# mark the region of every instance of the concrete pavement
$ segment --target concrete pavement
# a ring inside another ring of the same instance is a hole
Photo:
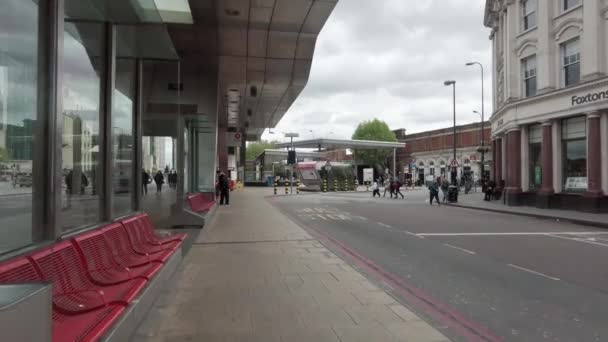
[[[165,291],[137,332],[135,341],[329,341],[335,342],[360,341],[449,341],[446,337],[330,251],[324,245],[270,205],[263,197],[269,189],[247,189],[232,194],[231,206],[220,208],[215,217],[192,247],[173,280],[173,287]]]

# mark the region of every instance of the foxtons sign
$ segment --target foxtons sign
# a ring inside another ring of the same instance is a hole
[[[591,93],[581,96],[572,96],[571,99],[571,106],[587,104],[600,101],[608,100],[608,90],[605,91],[603,91],[592,93]]]

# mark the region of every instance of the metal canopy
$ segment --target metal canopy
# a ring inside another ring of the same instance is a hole
[[[402,142],[385,142],[381,141],[359,140],[331,139],[319,138],[321,139],[316,139],[297,141],[293,142],[293,147],[298,148],[334,149],[386,149],[405,148],[406,144]],[[291,142],[281,143],[276,145],[277,148],[287,148],[292,146]]]

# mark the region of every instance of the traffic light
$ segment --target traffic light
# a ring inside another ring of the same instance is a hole
[[[293,165],[296,164],[296,152],[295,150],[292,150],[288,151],[288,163],[289,165]]]

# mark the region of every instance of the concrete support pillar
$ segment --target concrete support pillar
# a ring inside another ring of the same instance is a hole
[[[529,146],[529,131],[527,126],[523,126],[521,130],[520,156],[520,176],[521,184],[520,184],[522,191],[529,191],[530,187],[530,179]]]
[[[503,168],[502,164],[503,160],[502,150],[503,152],[502,143],[503,139],[502,138],[498,138],[494,141],[496,142],[495,155],[495,178],[497,185],[498,190],[502,190],[501,182],[503,179]]]
[[[563,181],[562,177],[563,173],[562,168],[562,129],[561,120],[554,120],[552,127],[552,135],[553,165],[553,187],[555,192],[558,193],[562,192],[563,186]]]
[[[553,149],[552,126],[552,122],[548,121],[542,124],[542,137],[541,154],[542,176],[542,184],[541,188],[540,193],[545,195],[549,195],[554,193],[553,179]]]
[[[600,126],[600,112],[593,112],[587,115],[587,176],[588,188],[585,194],[586,197],[598,197],[602,196],[601,161],[601,149]]]
[[[522,192],[521,185],[521,129],[518,127],[510,129],[507,133],[507,185],[506,190],[508,195],[507,200],[508,204],[517,205],[517,195]]]
[[[226,173],[228,168],[228,151],[226,143],[226,134],[227,130],[226,127],[222,127],[218,127],[217,144],[218,162],[218,166],[221,171]]]
[[[496,169],[497,171],[496,165],[497,157],[496,159],[497,143],[497,139],[492,139],[492,165],[491,172],[492,180],[493,178],[496,182],[496,174],[497,176]]]

